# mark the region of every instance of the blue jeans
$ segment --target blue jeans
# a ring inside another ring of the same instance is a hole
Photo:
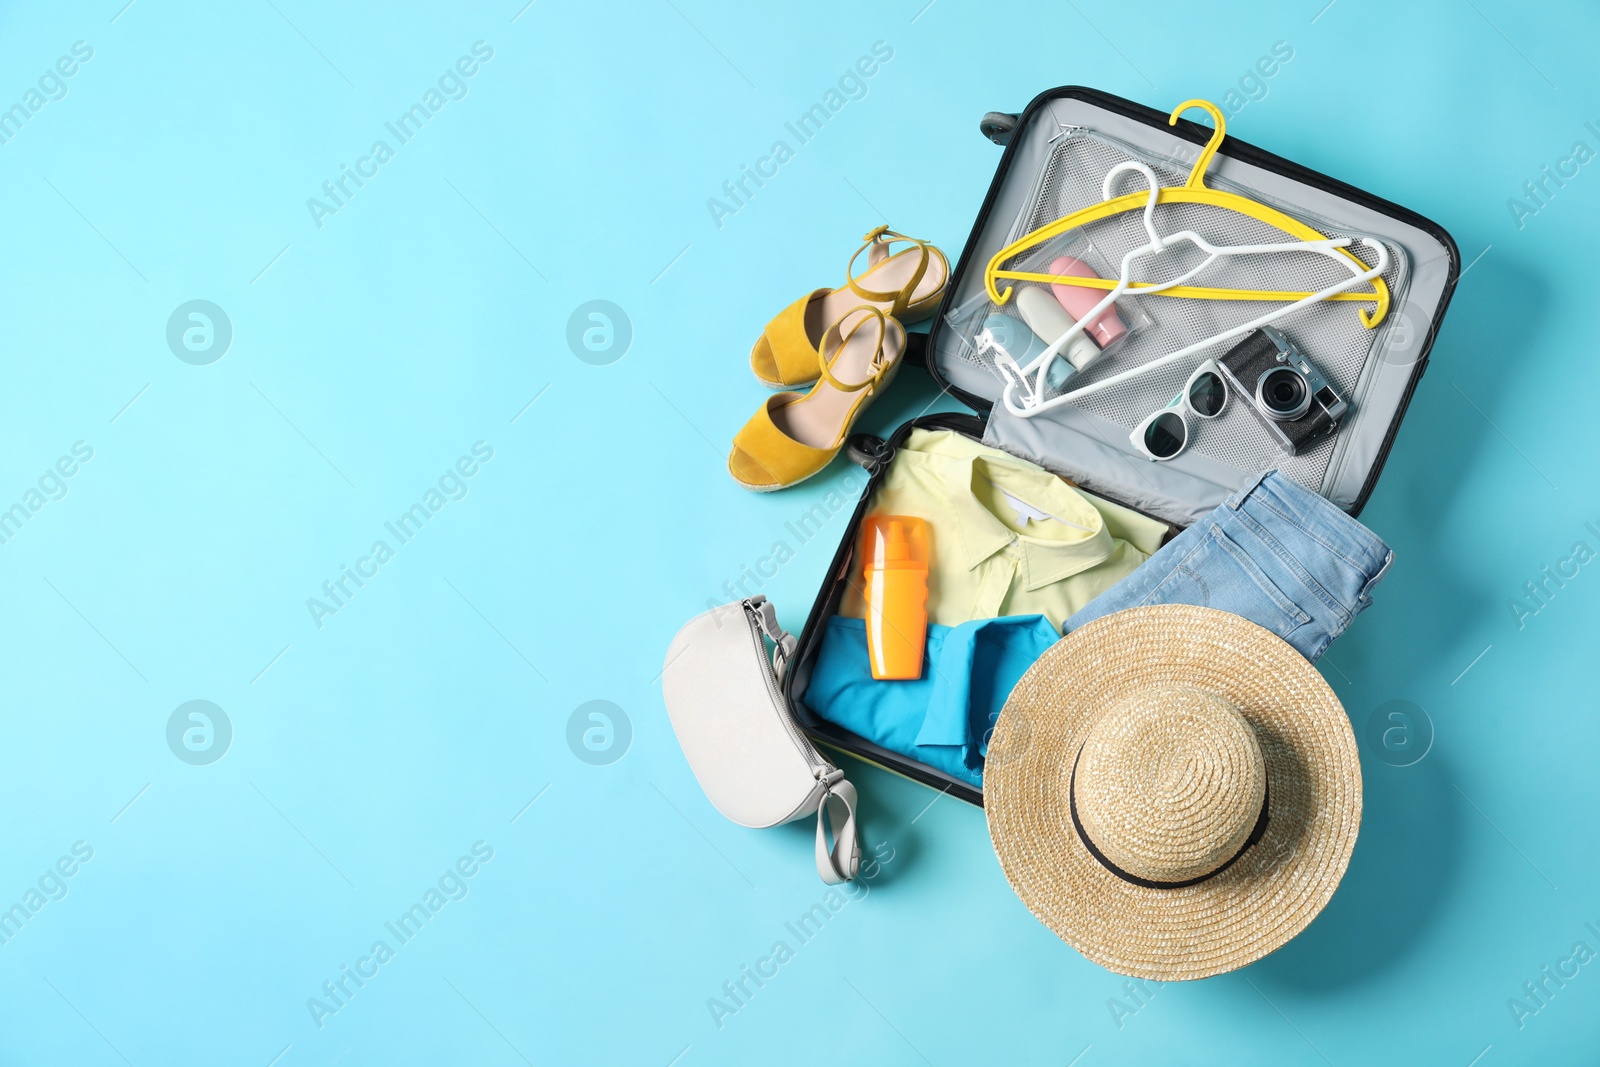
[[[1313,662],[1371,601],[1371,591],[1393,560],[1393,553],[1378,537],[1333,504],[1273,470],[1263,473],[1169,543],[1131,574],[1099,596],[1064,623],[1063,634],[1102,616],[1131,607],[1173,603],[1212,607],[1240,615],[1282,637]]]

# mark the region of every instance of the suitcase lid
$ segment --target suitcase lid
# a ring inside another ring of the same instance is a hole
[[[935,379],[970,406],[991,413],[984,441],[1042,464],[1093,491],[1181,525],[1193,522],[1259,471],[1274,466],[1356,515],[1373,489],[1421,373],[1459,274],[1459,254],[1447,231],[1415,213],[1241,141],[1229,130],[1205,176],[1207,185],[1250,195],[1330,235],[1375,237],[1392,253],[1385,277],[1394,299],[1388,317],[1373,330],[1360,325],[1353,303],[1327,302],[1297,311],[1276,322],[1353,404],[1338,433],[1296,457],[1280,452],[1241,404],[1199,434],[1176,460],[1152,464],[1134,452],[1127,433],[1142,417],[1168,404],[1198,361],[1227,352],[1230,341],[1139,379],[1027,420],[994,405],[1004,380],[952,323],[975,307],[993,310],[984,294],[983,269],[994,254],[1021,236],[1067,213],[1100,201],[1104,176],[1115,163],[1134,158],[1152,167],[1164,184],[1180,184],[1214,130],[1107,94],[1080,87],[1064,87],[1041,94],[1017,117],[990,112],[981,128],[1006,149],[928,337],[926,363]],[[1260,303],[1125,296],[1149,322],[1072,382],[1078,385],[1150,360],[1263,312]],[[1164,231],[1190,226],[1221,244],[1287,238],[1265,225],[1162,204],[1171,219]],[[1092,225],[1083,231],[1114,275],[1123,254],[1145,240],[1137,211]],[[1287,267],[1263,262],[1253,265],[1219,264],[1197,281],[1236,287],[1289,288],[1254,283]],[[1226,279],[1227,270],[1243,271],[1236,282]]]

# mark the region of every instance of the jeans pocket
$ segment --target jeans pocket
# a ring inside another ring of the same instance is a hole
[[[1218,525],[1213,524],[1204,539],[1189,552],[1158,586],[1141,601],[1141,605],[1184,604],[1216,608],[1241,616],[1286,639],[1296,630],[1311,620],[1310,616],[1278,588],[1241,546],[1227,536]]]

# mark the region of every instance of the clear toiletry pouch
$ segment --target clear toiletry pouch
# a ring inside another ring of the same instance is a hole
[[[678,741],[698,782],[714,807],[735,823],[752,828],[768,828],[816,814],[816,867],[824,883],[835,884],[852,880],[859,870],[860,848],[856,831],[856,792],[841,770],[829,763],[806,737],[791,715],[780,688],[783,670],[797,640],[779,626],[774,606],[761,595],[711,609],[689,621],[670,643],[662,676],[664,702]]]
[[[1072,387],[1075,373],[1103,361],[1112,361],[1127,339],[1152,324],[1140,300],[1116,300],[1092,315],[1093,309],[1107,296],[1108,286],[1071,285],[1071,278],[1099,279],[1109,277],[1107,259],[1080,228],[1058,235],[1018,256],[1008,267],[1037,275],[1037,280],[1015,280],[1013,299],[997,307],[982,289],[947,312],[944,320],[960,341],[965,358],[990,370],[1000,381],[1026,376],[1025,391],[1052,398]],[[1048,365],[1041,390],[1036,390],[1037,358],[1080,318],[1086,323]]]

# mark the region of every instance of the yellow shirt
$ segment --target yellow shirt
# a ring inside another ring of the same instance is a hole
[[[927,521],[931,530],[928,621],[952,627],[974,619],[1042,613],[1058,630],[1064,620],[1136,568],[1160,547],[1167,525],[1131,510],[1080,491],[1041,467],[950,431],[915,430],[897,451],[873,501],[870,513],[917,516]],[[865,605],[859,590],[861,561],[856,559],[839,614],[865,618]]]

